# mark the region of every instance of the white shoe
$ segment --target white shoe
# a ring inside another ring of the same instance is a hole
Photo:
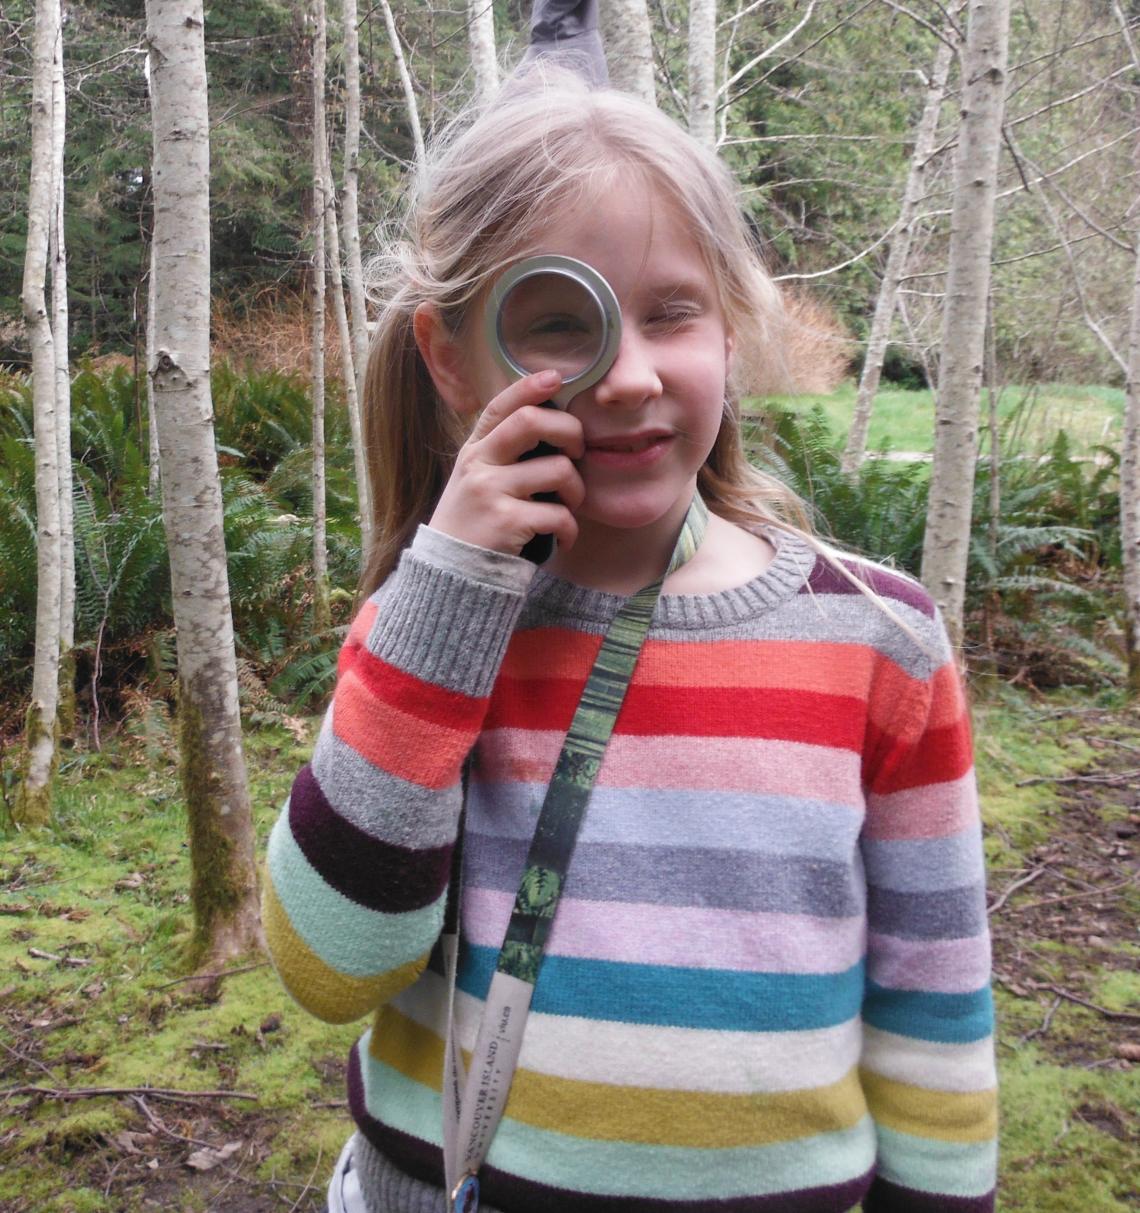
[[[342,1149],[328,1187],[328,1213],[367,1213],[357,1174],[353,1167],[352,1138],[350,1138]]]

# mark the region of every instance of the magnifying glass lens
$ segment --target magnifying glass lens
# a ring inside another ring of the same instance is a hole
[[[558,370],[565,380],[581,374],[599,359],[605,344],[605,323],[597,298],[582,284],[563,274],[555,272],[541,272],[522,279],[503,298],[499,312],[499,336],[508,356],[527,373],[550,369]]]

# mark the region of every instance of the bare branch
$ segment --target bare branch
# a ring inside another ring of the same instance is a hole
[[[769,58],[794,38],[810,21],[814,13],[817,0],[809,0],[806,12],[800,22],[787,33],[756,56],[740,69],[721,86],[717,93],[726,94],[731,86],[761,63]]]
[[[775,282],[792,281],[805,281],[829,276],[842,270],[864,259],[892,237],[898,226],[895,222],[883,234],[870,245],[847,260],[824,270],[805,274],[787,274],[774,277]]]
[[[953,15],[941,5],[936,6],[942,11],[946,23],[954,33],[954,39],[948,38],[945,30],[915,12],[907,6],[892,0],[880,0],[890,9],[909,18],[940,41],[945,42],[956,51],[960,48],[963,34],[955,19],[962,6],[956,6]]]

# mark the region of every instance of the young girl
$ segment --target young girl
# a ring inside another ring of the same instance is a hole
[[[711,512],[695,555],[666,577],[570,860],[503,1113],[478,1172],[483,1210],[519,1213],[907,1210],[991,1210],[995,1165],[995,1096],[981,843],[964,700],[942,627],[928,596],[908,578],[832,554],[795,524],[795,499],[748,465],[740,442],[739,395],[782,379],[779,299],[757,258],[727,171],[665,116],[628,96],[531,76],[444,144],[422,177],[390,279],[368,369],[366,436],[377,499],[376,545],[321,737],[270,839],[264,922],[275,962],[290,993],[313,1013],[335,1023],[373,1016],[348,1061],[349,1102],[357,1128],[337,1169],[332,1197],[373,1213],[439,1213],[444,1207],[445,1041],[471,1056],[547,784],[606,630],[630,595],[663,576],[683,525]],[[622,339],[611,370],[561,411],[543,408],[559,379],[539,372],[510,383],[484,345],[482,309],[492,282],[519,257],[558,253],[588,262],[611,283],[621,307]],[[461,887],[458,973],[452,990],[440,937],[451,883]],[[556,536],[555,554],[539,569],[517,554],[536,533]],[[561,453],[519,461],[541,441]]]

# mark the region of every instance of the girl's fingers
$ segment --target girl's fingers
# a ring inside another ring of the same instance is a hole
[[[495,428],[476,443],[470,443],[479,458],[491,464],[506,465],[515,463],[541,443],[554,447],[572,459],[582,458],[585,451],[584,437],[580,421],[575,417],[558,409],[530,405],[519,407],[502,420]]]
[[[508,494],[521,500],[531,498],[540,493],[555,493],[561,505],[575,512],[583,503],[585,496],[585,487],[580,474],[570,459],[565,454],[553,454],[517,463],[503,470],[503,485]]]
[[[473,427],[468,442],[480,442],[514,412],[527,405],[538,405],[548,400],[561,384],[561,377],[557,371],[543,371],[523,378],[511,384],[492,399],[480,413]]]

